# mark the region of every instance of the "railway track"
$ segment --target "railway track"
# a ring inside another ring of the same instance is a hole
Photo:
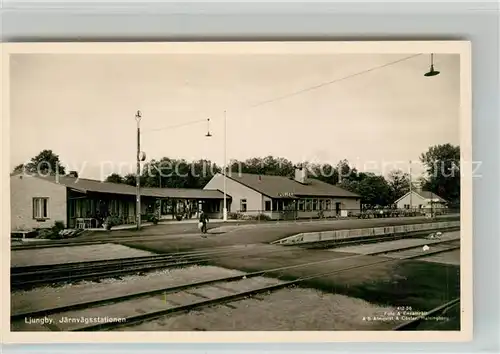
[[[460,305],[460,298],[456,298],[429,311],[419,315],[393,328],[394,331],[403,331],[418,330],[418,328],[424,321],[428,321],[430,318],[445,314],[449,311],[455,308]]]
[[[89,280],[117,277],[129,274],[145,272],[162,269],[195,265],[201,265],[217,259],[236,256],[240,253],[248,253],[253,244],[237,249],[230,246],[224,246],[214,249],[159,255],[103,260],[69,263],[15,267],[11,268],[11,288],[16,290],[23,289],[29,289],[38,286]],[[262,255],[285,251],[281,250],[262,251],[258,253]],[[452,241],[434,241],[433,244],[447,243]],[[414,246],[410,246],[399,250],[416,248]],[[347,241],[345,245],[349,245],[353,242]]]
[[[158,255],[91,261],[57,264],[27,266],[15,267],[11,268],[11,289],[29,289],[33,287],[49,284],[55,284],[80,281],[83,280],[91,280],[115,277],[141,272],[145,272],[154,270],[202,264],[214,259],[235,254],[235,250],[228,247],[222,247],[217,249],[208,251],[199,251]]]
[[[78,331],[87,331],[110,330],[126,326],[130,326],[169,315],[221,304],[225,304],[245,298],[282,289],[299,285],[310,280],[355,269],[365,268],[384,263],[414,259],[457,249],[460,247],[453,244],[436,250],[422,253],[420,246],[419,251],[409,255],[400,253],[411,249],[407,247],[371,253],[371,255],[386,255],[382,259],[376,258],[371,262],[341,267],[335,270],[301,277],[294,280],[282,281],[275,274],[289,269],[306,267],[322,263],[339,262],[348,259],[363,257],[368,255],[355,255],[271,269],[234,276],[208,280],[115,297],[103,298],[99,300],[84,302],[22,313],[15,313],[11,315],[11,324],[29,318],[48,316],[55,317],[58,321],[64,318],[91,318],[92,314],[97,314],[102,319],[112,318],[112,314],[119,313],[123,321],[101,320],[68,322],[51,330]],[[262,278],[268,274],[273,274],[275,278]]]

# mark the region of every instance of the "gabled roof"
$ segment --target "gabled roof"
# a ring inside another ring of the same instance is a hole
[[[90,192],[101,193],[127,195],[136,195],[136,187],[125,184],[107,182],[103,182],[96,180],[81,178],[77,178],[66,176],[60,176],[57,178],[54,176],[45,176],[29,175],[31,176],[49,181],[53,183],[58,183],[74,190],[84,193]],[[151,188],[145,187],[140,190],[142,196],[169,198],[204,199],[223,199],[223,193],[218,190],[210,190],[183,188]],[[231,197],[227,195],[228,200]]]
[[[434,193],[429,191],[421,191],[413,190],[412,192],[418,195],[424,199],[429,200],[433,200],[437,199],[439,202],[443,203],[447,203],[447,201],[441,197]],[[394,204],[396,204],[397,203],[411,193],[409,192],[407,192],[407,193],[395,201]]]
[[[323,197],[337,197],[360,198],[357,194],[350,192],[338,187],[309,177],[307,184],[302,184],[291,178],[282,176],[264,175],[241,173],[233,172],[227,174],[227,177],[271,198],[283,198],[288,196],[305,197],[312,196]]]
[[[447,201],[436,194],[432,192],[428,191],[414,191],[415,193],[420,195],[421,196],[425,199],[436,199],[440,202],[446,203]]]

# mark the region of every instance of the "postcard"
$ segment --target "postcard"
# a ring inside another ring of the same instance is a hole
[[[464,341],[472,339],[472,177],[479,164],[472,161],[471,126],[471,72],[470,43],[465,41],[255,42],[81,43],[2,43],[3,127],[2,149],[4,162],[3,187],[3,239],[3,330],[6,343],[77,342],[229,342]]]

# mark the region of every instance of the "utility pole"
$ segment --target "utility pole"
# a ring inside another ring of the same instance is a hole
[[[223,221],[227,221],[227,216],[226,185],[226,180],[227,158],[227,124],[226,111],[224,111],[224,134],[223,132],[224,138],[224,143],[223,147],[224,151],[223,176],[223,199],[224,197],[223,204]]]
[[[140,183],[140,128],[140,123],[142,115],[140,111],[137,111],[135,118],[137,123],[137,145],[136,164],[137,162],[136,171],[136,225],[138,231],[141,227],[141,206]]]
[[[409,164],[409,182],[410,200],[410,212],[413,213],[412,195],[412,162],[410,159]]]

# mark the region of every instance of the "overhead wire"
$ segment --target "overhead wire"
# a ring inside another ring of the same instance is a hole
[[[292,97],[315,90],[355,77],[365,74],[400,63],[421,55],[423,54],[420,53],[408,56],[383,64],[376,66],[354,73],[347,75],[343,77],[331,80],[321,83],[287,94],[245,106],[239,109],[235,109],[235,111],[246,111]],[[145,132],[151,132],[155,131],[168,130],[196,124],[203,122],[207,122],[207,119],[199,119],[180,124],[167,127],[148,130]],[[222,114],[220,114],[220,118],[222,118]]]

